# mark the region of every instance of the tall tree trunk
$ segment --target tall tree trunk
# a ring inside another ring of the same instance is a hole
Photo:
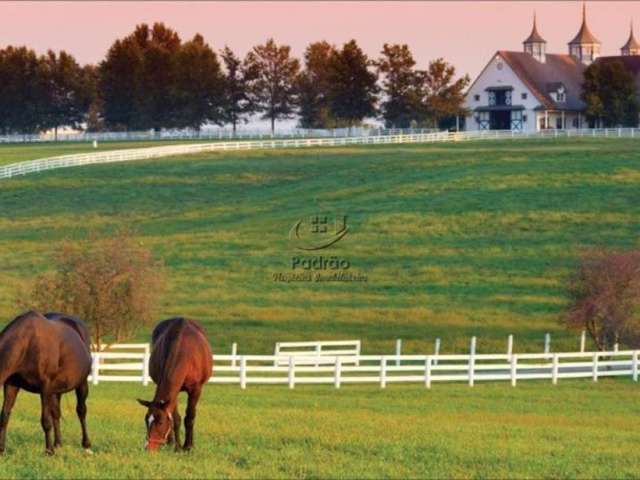
[[[54,141],[57,142],[58,140],[58,128],[57,124],[54,128]]]

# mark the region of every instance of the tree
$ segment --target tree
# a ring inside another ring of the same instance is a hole
[[[372,63],[359,47],[354,39],[347,43],[331,57],[328,74],[329,90],[328,99],[331,113],[337,120],[342,121],[350,128],[361,121],[366,117],[373,117],[376,113],[376,105],[378,89],[376,73],[369,69]]]
[[[444,60],[444,59],[440,58],[431,62],[424,76],[425,106],[428,124],[433,127],[438,128],[443,120],[460,115],[464,115],[464,91],[470,81],[468,75],[455,80],[455,67]]]
[[[222,103],[224,84],[224,80],[217,55],[198,33],[192,40],[183,44],[178,54],[177,65],[177,85],[178,95],[177,104],[181,126],[187,126],[199,131],[203,123],[222,124],[224,118],[222,110]]]
[[[640,250],[626,251],[607,250],[603,248],[582,251],[578,266],[571,279],[568,290],[570,305],[565,320],[567,326],[572,329],[586,330],[600,350],[610,350],[617,342],[623,342],[636,349],[640,342]]]
[[[250,95],[250,86],[252,82],[256,80],[256,70],[249,68],[247,62],[243,63],[228,46],[221,53],[226,71],[224,75],[224,93],[222,99],[222,114],[224,122],[232,124],[233,134],[235,136],[238,123],[247,121],[247,117],[255,112],[255,106]]]
[[[113,237],[100,239],[93,232],[86,241],[76,242],[68,240],[62,243],[53,259],[54,270],[36,277],[29,295],[17,299],[22,308],[33,308],[43,311],[59,311],[74,315],[88,322],[91,327],[94,342],[99,346],[107,336],[119,342],[131,337],[138,328],[153,321],[153,313],[164,286],[164,272],[161,262],[155,259],[150,251],[142,246],[127,232],[120,232]]]
[[[297,80],[299,125],[304,128],[329,128],[334,126],[330,114],[328,101],[329,93],[329,80],[328,75],[331,59],[336,53],[336,48],[325,41],[310,43],[305,52],[305,69],[299,74]]]
[[[44,100],[46,104],[44,122],[48,128],[54,128],[56,141],[59,126],[70,126],[76,129],[85,121],[91,104],[95,95],[94,78],[90,70],[81,68],[73,57],[62,50],[58,55],[50,49],[42,60],[44,80],[46,84],[46,96]]]
[[[593,63],[585,70],[581,97],[586,105],[585,113],[589,122],[593,124],[601,123],[606,127],[628,126],[633,127],[638,126],[639,105],[635,83],[634,75],[625,68],[623,63],[618,61],[603,63]]]
[[[275,133],[275,120],[291,118],[296,104],[296,96],[295,83],[299,68],[299,60],[290,57],[290,47],[285,45],[278,46],[273,39],[269,39],[265,44],[254,47],[247,57],[247,69],[252,72],[256,79],[251,84],[251,94],[256,106],[256,111],[263,113],[262,118],[271,120],[271,134]]]
[[[0,50],[0,131],[6,133],[33,133],[46,128],[45,113],[46,106],[47,88],[42,62],[35,52],[25,47],[10,47]]]
[[[381,57],[377,63],[378,73],[384,77],[382,91],[385,98],[381,105],[381,112],[387,128],[409,128],[412,123],[419,123],[424,117],[424,106],[422,101],[423,93],[424,72],[415,69],[415,61],[407,45],[394,45],[384,44]]]

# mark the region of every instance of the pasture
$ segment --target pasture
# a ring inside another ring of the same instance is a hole
[[[232,342],[239,342],[239,353],[272,353],[275,341],[362,338],[364,353],[392,353],[394,338],[402,338],[404,353],[429,353],[435,337],[442,337],[442,352],[466,352],[469,336],[478,335],[478,352],[504,351],[507,334],[515,333],[515,351],[541,351],[544,332],[553,332],[553,350],[576,350],[578,335],[566,332],[558,322],[565,304],[564,285],[579,246],[601,243],[620,246],[637,245],[640,207],[640,151],[636,140],[584,138],[427,145],[401,145],[199,154],[185,157],[57,170],[0,182],[0,319],[15,316],[15,298],[33,275],[47,268],[58,241],[66,237],[83,238],[89,228],[108,230],[123,225],[136,227],[140,241],[163,257],[169,270],[170,288],[157,316],[188,315],[202,320],[209,331],[214,351],[228,353]],[[294,221],[317,212],[348,215],[350,236],[325,252],[349,259],[353,270],[367,274],[368,282],[273,282],[272,273],[291,271],[292,256],[298,255],[287,236]],[[148,338],[143,330],[138,339]]]
[[[39,399],[21,392],[9,426],[6,455],[0,458],[0,478],[193,478],[210,477],[239,478],[372,478],[388,477],[521,478],[637,478],[640,455],[637,448],[640,395],[636,384],[623,381],[566,381],[555,387],[530,381],[513,388],[502,384],[483,384],[472,390],[463,385],[443,385],[428,391],[421,387],[393,386],[383,391],[375,387],[352,386],[336,391],[329,387],[302,387],[290,392],[281,387],[254,387],[242,392],[236,387],[206,386],[196,422],[196,450],[178,454],[166,448],[151,458],[142,449],[144,435],[143,410],[135,401],[135,397],[149,398],[153,387],[107,384],[91,388],[88,423],[95,453],[87,456],[79,446],[79,427],[70,396],[63,401],[63,446],[54,457],[44,457],[39,419]]]

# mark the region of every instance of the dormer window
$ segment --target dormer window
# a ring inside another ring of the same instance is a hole
[[[565,103],[566,101],[566,92],[563,86],[561,86],[558,90],[556,94],[556,101],[559,103]]]

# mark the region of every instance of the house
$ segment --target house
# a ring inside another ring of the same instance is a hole
[[[467,130],[506,130],[533,132],[545,129],[588,128],[584,113],[585,105],[581,98],[584,70],[593,62],[621,61],[636,77],[640,93],[640,45],[635,39],[632,26],[628,41],[621,49],[621,56],[600,57],[601,44],[588,27],[585,9],[583,5],[582,23],[579,31],[568,44],[568,54],[546,53],[546,42],[539,32],[534,14],[532,33],[523,41],[523,51],[498,50],[469,88],[465,98],[465,109],[469,112],[465,124]]]

